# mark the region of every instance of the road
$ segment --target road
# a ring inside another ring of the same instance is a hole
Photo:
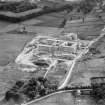
[[[30,102],[21,104],[22,105],[31,105],[33,103],[37,102],[41,100],[43,100],[47,98],[56,94],[64,93],[71,92],[79,90],[77,89],[72,89],[74,90],[70,89],[72,90],[63,90],[52,93],[40,98],[34,100]],[[92,89],[79,89],[80,90],[84,91],[82,90],[87,91],[91,91]]]

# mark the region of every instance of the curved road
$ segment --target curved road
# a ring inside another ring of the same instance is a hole
[[[64,93],[69,92],[73,92],[74,90],[75,89],[71,90],[73,89],[69,90],[63,90],[49,94],[45,96],[34,100],[30,102],[21,104],[22,105],[30,105],[31,104],[39,101],[47,98],[56,94]],[[91,89],[80,89],[83,90],[93,90]],[[76,90],[78,90],[77,88]]]

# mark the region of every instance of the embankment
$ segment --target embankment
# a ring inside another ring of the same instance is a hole
[[[54,8],[44,9],[40,8],[29,10],[24,12],[16,13],[9,11],[7,11],[3,12],[5,11],[0,11],[0,20],[9,21],[15,23],[13,22],[18,22],[25,21],[25,20],[40,16],[46,14],[54,12],[59,12],[65,10],[69,10],[67,9],[72,10],[72,7],[69,5],[64,5],[66,6],[62,6]]]

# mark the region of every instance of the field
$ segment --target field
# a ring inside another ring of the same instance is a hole
[[[15,83],[15,81],[22,79],[25,79],[30,78],[30,74],[31,76],[35,76],[34,74],[25,72],[22,72],[19,68],[14,62],[14,61],[17,56],[22,50],[25,44],[30,41],[33,37],[35,37],[36,33],[35,35],[36,31],[38,34],[39,32],[45,34],[43,35],[50,34],[55,34],[58,30],[58,28],[53,28],[46,26],[45,27],[35,26],[35,24],[43,21],[44,20],[31,19],[33,20],[26,21],[22,23],[17,24],[13,24],[2,22],[1,22],[0,39],[0,98],[2,98],[7,90]],[[6,32],[17,29],[17,30],[20,29],[21,24],[27,25],[26,26],[28,31],[33,33],[33,35],[19,34],[6,33]],[[30,25],[31,23],[31,27]]]
[[[25,43],[29,41],[36,35],[35,33],[39,33],[45,35],[56,35],[60,33],[62,29],[60,29],[58,28],[62,21],[63,21],[65,13],[58,13],[60,14],[55,13],[52,14],[44,15],[34,19],[17,24],[11,24],[11,26],[9,22],[8,24],[1,23],[0,38],[0,97],[1,99],[4,95],[5,91],[13,85],[16,80],[31,78],[29,77],[35,75],[32,73],[22,72],[18,66],[18,65],[15,64],[14,61],[16,57],[21,51],[23,48]],[[103,40],[95,44],[99,44],[97,45],[93,45],[96,47],[101,51],[101,54],[100,55],[96,54],[91,56],[90,54],[84,57],[88,57],[92,58],[86,61],[82,61],[82,59],[79,61],[77,63],[73,71],[72,77],[69,85],[89,85],[90,83],[89,79],[93,76],[104,76],[105,74],[104,67],[105,69],[104,63],[105,63],[104,59],[105,53],[104,55],[105,50],[104,45],[105,38],[103,38]],[[79,22],[76,22],[76,20],[71,21],[71,24],[68,20],[67,26],[66,24],[64,31],[75,32],[79,32],[78,36],[82,39],[88,39],[90,40],[95,38],[100,35],[99,34],[104,25],[104,22],[101,20],[97,18],[97,21],[93,21],[92,18],[94,18],[94,16],[91,18],[86,18],[84,24],[81,19]],[[63,93],[61,94],[55,95],[39,102],[38,103],[34,103],[31,105],[75,105],[74,100],[70,93]],[[22,25],[20,24],[24,24],[29,32],[33,32],[34,34],[33,35],[25,34],[13,34],[12,32],[8,34],[6,32],[17,29]],[[90,98],[85,97],[82,101],[80,105],[95,105]],[[83,98],[82,96],[81,100]],[[69,22],[69,26],[68,24]],[[9,30],[8,28],[9,26]]]
[[[85,56],[80,59],[77,63],[74,69],[72,78],[70,82],[70,85],[84,85],[82,86],[87,85],[91,85],[91,83],[90,78],[93,77],[97,77],[101,76],[104,77],[105,75],[105,64],[104,66],[105,60],[105,46],[104,48],[105,44],[105,37],[104,37],[97,42],[93,44],[92,48],[98,49],[97,50],[101,53],[93,54],[93,55],[89,53]]]

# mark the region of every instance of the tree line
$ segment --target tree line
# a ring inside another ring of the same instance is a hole
[[[0,11],[11,11],[16,13],[23,12],[28,10],[37,8],[37,6],[34,2],[33,4],[29,2],[25,2],[21,1],[23,2],[4,2],[4,3],[0,5]]]
[[[51,82],[47,79],[42,77],[37,77],[39,78],[32,78],[27,81],[22,81],[20,80],[15,83],[14,86],[5,93],[5,100],[8,101],[11,99],[12,99],[16,102],[20,100],[20,99],[24,97],[21,96],[23,96],[26,98],[22,100],[24,100],[29,101],[39,97],[43,96],[47,94],[55,91],[56,89],[57,91],[57,86],[56,82],[51,83],[53,82]]]

